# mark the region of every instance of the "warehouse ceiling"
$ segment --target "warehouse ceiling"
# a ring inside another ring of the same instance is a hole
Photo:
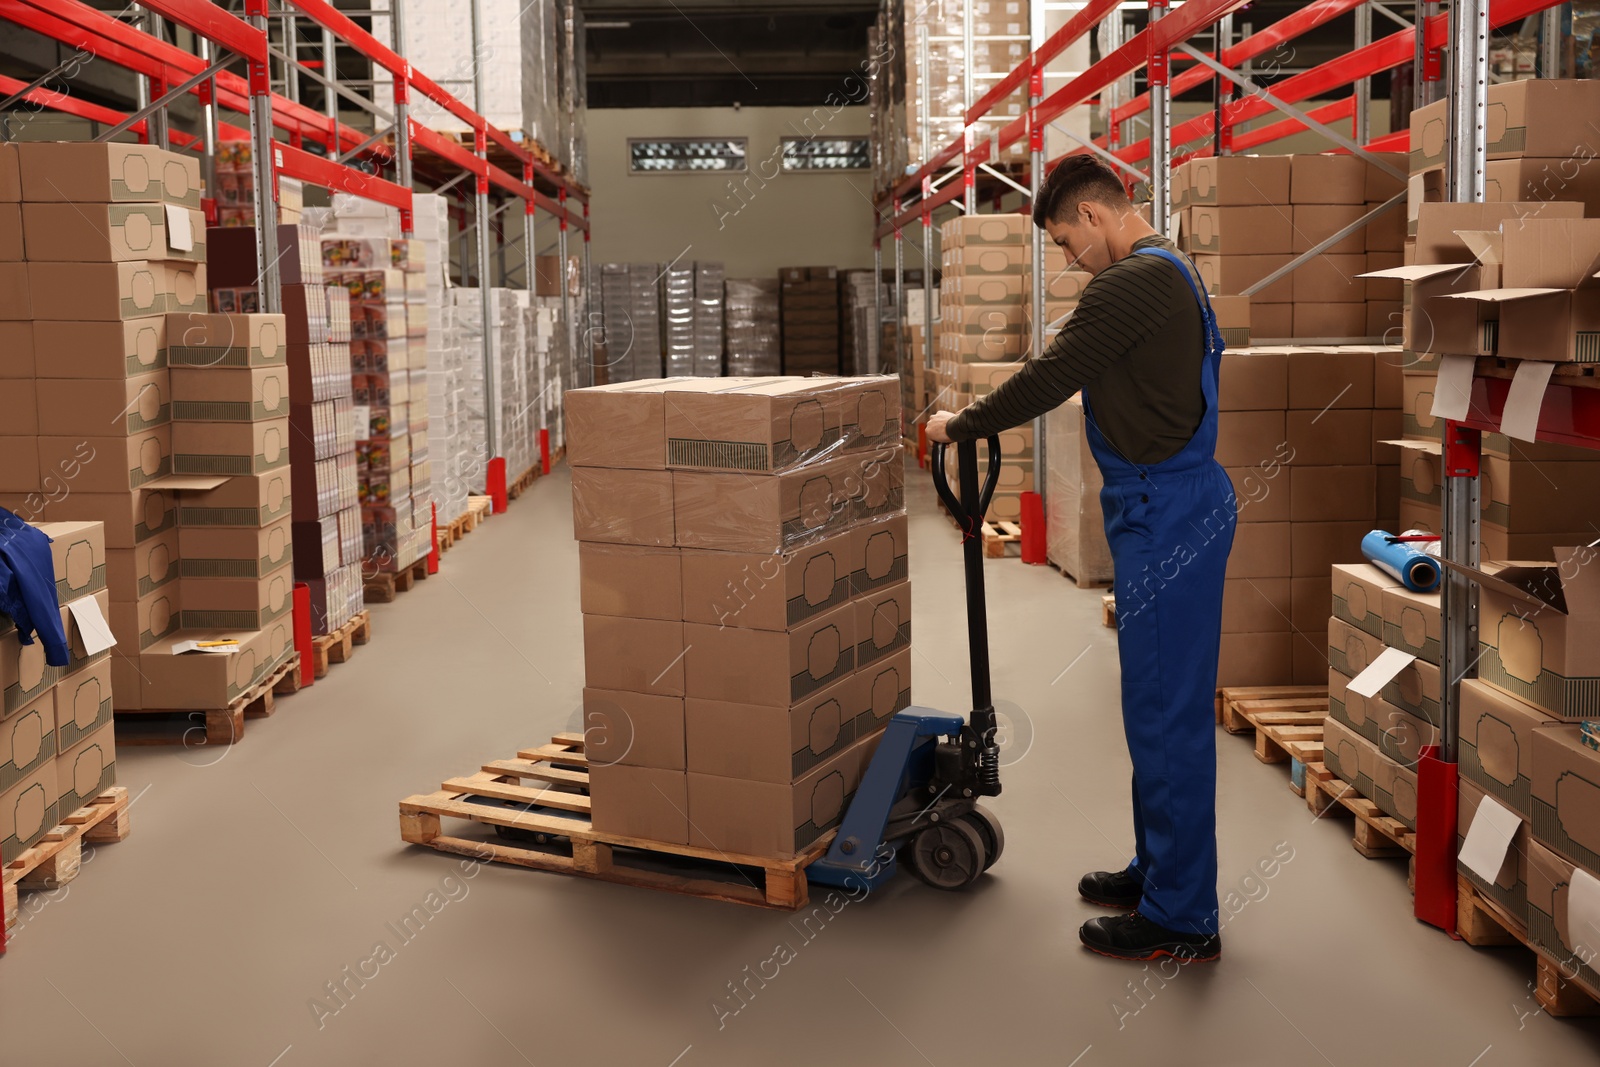
[[[877,0],[818,0],[813,3],[689,0],[579,0],[587,21],[587,86],[589,107],[815,106],[838,90],[868,56],[867,32],[876,19]]]

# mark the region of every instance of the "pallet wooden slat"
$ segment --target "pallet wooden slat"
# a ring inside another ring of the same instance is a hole
[[[353,652],[354,647],[365,644],[370,640],[371,626],[370,611],[363,609],[344,625],[331,633],[313,637],[314,677],[320,679],[326,676],[332,664],[348,662]]]
[[[1457,931],[1463,941],[1475,947],[1521,945],[1532,951],[1535,957],[1535,999],[1545,1013],[1555,1017],[1582,1017],[1600,1015],[1600,991],[1591,991],[1569,978],[1559,963],[1530,941],[1525,924],[1510,915],[1496,902],[1483,895],[1465,876],[1458,875]]]
[[[1352,841],[1357,852],[1368,858],[1416,854],[1415,832],[1399,820],[1386,815],[1370,800],[1359,793],[1353,786],[1334,775],[1324,764],[1319,762],[1307,762],[1305,773],[1305,794],[1308,808],[1319,817],[1339,806],[1348,811],[1356,818]]]
[[[130,830],[128,811],[130,800],[127,787],[112,786],[69,814],[39,841],[12,860],[0,872],[0,883],[5,887],[0,899],[5,929],[11,927],[17,919],[18,889],[53,889],[72,881],[81,871],[82,843],[98,844],[119,842],[127,837]]]
[[[395,572],[380,572],[363,576],[364,596],[367,603],[392,603],[398,594],[409,591],[417,581],[425,580],[428,576],[427,560],[425,556]]]

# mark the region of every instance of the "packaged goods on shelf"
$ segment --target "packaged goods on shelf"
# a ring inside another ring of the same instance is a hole
[[[837,268],[831,267],[786,267],[779,270],[782,353],[783,373],[790,375],[838,374],[840,365],[840,311]]]
[[[894,378],[659,380],[575,390],[566,395],[585,640],[584,724],[608,740],[589,756],[595,829],[765,856],[791,856],[838,823],[887,719],[910,700],[910,604],[900,447],[881,444],[899,438]]]
[[[779,287],[777,279],[754,278],[750,279],[729,279],[725,282],[727,371],[730,376],[741,377],[779,374],[781,370],[781,344],[779,306]]]

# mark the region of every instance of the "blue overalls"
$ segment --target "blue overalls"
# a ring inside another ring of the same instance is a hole
[[[1168,930],[1216,934],[1218,908],[1215,815],[1216,770],[1214,700],[1219,652],[1224,574],[1236,523],[1236,504],[1230,479],[1216,460],[1218,383],[1223,342],[1208,300],[1184,258],[1164,248],[1141,248],[1134,253],[1158,255],[1172,263],[1188,282],[1201,309],[1206,349],[1201,378],[1206,411],[1192,438],[1176,455],[1151,466],[1138,466],[1120,455],[1097,428],[1087,392],[1084,397],[1088,442],[1105,479],[1101,495],[1105,527],[1114,566],[1124,728],[1134,770],[1132,795],[1136,853],[1130,868],[1145,879],[1139,913]]]

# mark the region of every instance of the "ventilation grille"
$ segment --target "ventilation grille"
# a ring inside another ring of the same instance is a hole
[[[670,466],[723,470],[765,471],[769,469],[770,453],[768,444],[755,442],[731,442],[673,438],[668,441],[668,462]]]

